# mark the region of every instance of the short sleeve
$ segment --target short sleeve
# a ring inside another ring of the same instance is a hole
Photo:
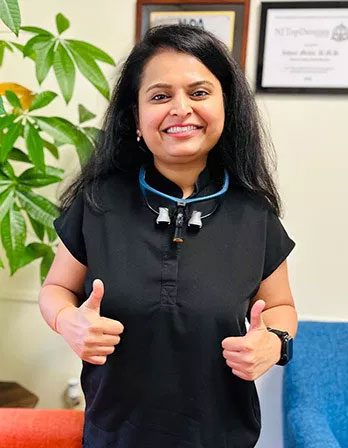
[[[295,242],[290,238],[276,214],[271,210],[269,208],[267,218],[266,244],[265,251],[264,264],[262,280],[263,280],[273,273],[276,269],[288,256],[295,246]]]
[[[87,259],[85,243],[83,232],[84,204],[83,193],[79,193],[67,210],[54,220],[53,224],[58,235],[71,254],[81,263],[87,266]]]

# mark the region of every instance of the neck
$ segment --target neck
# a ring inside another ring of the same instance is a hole
[[[159,160],[155,158],[154,160],[154,164],[157,170],[164,176],[168,179],[173,182],[180,187],[183,192],[183,198],[187,198],[193,193],[195,185],[199,175],[204,169],[208,160],[206,159],[190,163],[180,164],[172,164],[168,165]]]

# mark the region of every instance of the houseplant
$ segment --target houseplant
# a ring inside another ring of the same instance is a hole
[[[92,126],[86,126],[86,122],[96,116],[80,103],[78,107],[78,123],[74,123],[61,116],[44,116],[44,108],[61,95],[68,106],[74,92],[75,79],[77,70],[108,100],[110,94],[108,82],[99,66],[100,62],[115,65],[114,60],[105,52],[93,45],[84,41],[63,38],[62,34],[71,27],[69,20],[61,13],[56,15],[56,33],[34,26],[20,26],[20,17],[16,0],[0,0],[0,18],[19,36],[29,36],[24,45],[16,41],[0,41],[0,72],[4,56],[31,58],[39,89],[35,92],[19,84],[8,82],[0,84],[0,231],[1,235],[0,256],[0,267],[4,269],[4,256],[8,261],[11,275],[24,266],[36,259],[40,259],[40,278],[42,283],[52,263],[57,242],[57,236],[53,226],[53,220],[59,215],[57,205],[38,192],[41,187],[60,182],[64,175],[64,170],[57,166],[49,165],[45,159],[49,153],[58,161],[62,145],[70,145],[76,150],[81,166],[86,162],[93,148],[93,143],[99,130]],[[57,82],[57,92],[43,89],[44,82],[51,69]],[[34,241],[27,243],[27,229],[30,225],[35,235]]]

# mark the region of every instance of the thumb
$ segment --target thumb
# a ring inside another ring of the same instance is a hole
[[[264,300],[257,300],[254,304],[250,312],[250,324],[249,331],[251,330],[255,330],[266,327],[265,326],[261,313],[263,312],[265,305],[266,305]]]
[[[99,314],[100,314],[100,306],[104,293],[104,285],[101,279],[95,279],[93,282],[93,289],[89,297],[85,302],[84,305],[88,308],[95,311]]]

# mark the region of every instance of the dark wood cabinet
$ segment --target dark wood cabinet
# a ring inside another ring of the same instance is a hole
[[[38,402],[39,398],[33,393],[28,390],[19,384],[15,382],[0,382],[0,408],[34,408]]]

